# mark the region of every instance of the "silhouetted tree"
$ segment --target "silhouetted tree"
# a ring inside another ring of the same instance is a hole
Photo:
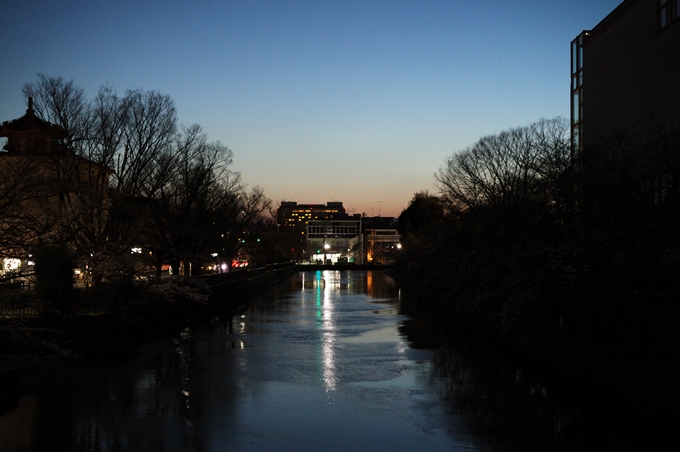
[[[562,205],[564,196],[559,179],[570,166],[569,122],[562,117],[549,120],[543,119],[532,125],[508,130],[481,138],[477,143],[449,157],[436,175],[437,186],[441,190],[445,204],[451,214],[483,215],[491,209],[506,215],[518,214],[525,215],[528,210],[541,209]]]
[[[574,186],[564,179],[570,167],[569,125],[564,118],[554,118],[484,137],[471,146],[449,157],[436,175],[437,186],[441,189],[441,198],[417,194],[400,219],[403,233],[408,237],[408,224],[423,225],[417,246],[407,246],[398,266],[407,276],[447,294],[457,307],[501,328],[518,330],[530,323],[530,318],[541,317],[546,325],[557,325],[560,293],[565,288],[555,281],[565,274],[570,263],[563,259],[558,241],[566,234],[563,222]],[[543,303],[543,299],[550,299],[552,303]],[[432,219],[440,214],[439,222]]]
[[[441,222],[444,217],[444,209],[441,201],[438,197],[431,195],[426,191],[415,193],[407,208],[402,211],[398,218],[398,229],[405,241],[418,242],[418,236],[428,228]]]
[[[5,254],[22,255],[28,254],[27,246],[36,242],[37,238],[40,234],[33,221],[35,210],[42,206],[46,197],[47,181],[39,171],[39,162],[35,159],[18,158],[5,152],[0,152],[0,219],[0,248]]]
[[[42,237],[54,237],[54,242],[67,243],[80,262],[88,264],[97,279],[108,275],[113,278],[142,271],[145,265],[155,265],[158,274],[162,264],[172,264],[176,270],[181,260],[199,266],[210,253],[217,252],[226,258],[237,253],[241,243],[236,239],[271,206],[260,187],[247,191],[238,174],[231,171],[232,151],[219,143],[210,143],[199,125],[178,128],[176,110],[171,97],[154,91],[130,90],[120,97],[111,86],[102,85],[93,101],[88,103],[83,91],[71,81],[39,74],[37,82],[24,85],[24,95],[33,98],[36,112],[43,118],[59,125],[66,131],[65,148],[79,158],[69,159],[54,158],[51,167],[58,189],[61,209],[54,224],[44,225],[43,230],[52,229]],[[131,265],[130,249],[144,247],[144,252],[137,256],[138,265]]]
[[[236,200],[240,187],[238,175],[232,173],[229,169],[232,159],[232,151],[218,143],[209,143],[206,136],[198,125],[184,128],[175,139],[172,159],[168,161],[167,169],[169,176],[149,205],[153,226],[145,235],[147,245],[154,254],[158,273],[160,264],[166,261],[172,265],[174,273],[178,271],[180,260],[197,268],[208,258],[221,229],[226,213],[236,208]]]
[[[248,240],[257,239],[256,234],[268,221],[272,205],[271,200],[264,195],[264,191],[261,187],[256,186],[249,190],[243,185],[238,193],[235,205],[238,208],[229,210],[223,222],[223,233],[221,255],[225,261],[230,262],[239,255],[240,250],[247,250],[251,246]]]
[[[270,204],[269,199],[259,204],[258,210],[261,212],[252,220],[248,226],[247,235],[248,238],[242,247],[248,258],[250,265],[257,266],[288,261],[290,255],[287,244],[281,240],[278,234],[278,226],[276,222],[276,215]]]
[[[59,126],[66,132],[66,145],[71,149],[77,149],[84,142],[88,140],[92,123],[87,99],[84,89],[75,85],[74,80],[66,80],[61,77],[52,77],[39,73],[37,82],[24,84],[22,91],[26,99],[33,98],[33,108],[37,115],[46,121]]]

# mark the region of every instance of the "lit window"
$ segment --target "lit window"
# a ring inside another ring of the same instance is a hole
[[[21,260],[14,258],[7,258],[9,259],[4,259],[4,271],[7,272],[18,270],[21,264]]]

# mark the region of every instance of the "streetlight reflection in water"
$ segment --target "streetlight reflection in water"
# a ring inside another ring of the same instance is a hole
[[[337,285],[339,289],[338,281],[334,279],[330,271],[317,271],[315,277],[315,286],[317,315],[322,333],[321,350],[322,348],[322,363],[324,384],[326,392],[335,391],[337,382],[336,377],[335,350],[337,335],[337,331],[334,322],[334,303],[332,289]]]

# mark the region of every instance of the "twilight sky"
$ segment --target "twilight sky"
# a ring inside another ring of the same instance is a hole
[[[291,199],[304,204],[343,201],[347,210],[385,216],[398,216],[417,190],[434,191],[434,174],[447,156],[476,142],[480,137],[547,118],[569,115],[569,42],[583,30],[592,28],[622,1],[618,0],[577,0],[321,1],[203,0],[191,1],[95,0],[7,1],[0,14],[0,122],[23,116],[26,108],[21,92],[22,84],[35,81],[37,72],[72,79],[93,98],[99,86],[110,82],[121,95],[128,89],[157,90],[174,98],[181,124],[201,124],[211,141],[220,141],[235,152],[233,167],[250,186],[260,185],[275,203]]]

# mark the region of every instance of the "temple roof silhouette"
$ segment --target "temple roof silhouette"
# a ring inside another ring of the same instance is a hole
[[[59,126],[46,121],[37,116],[33,108],[33,101],[30,97],[26,114],[19,118],[3,122],[0,128],[0,133],[2,133],[6,130],[19,132],[24,131],[28,131],[32,129],[36,129],[48,131],[51,133],[59,134],[65,136],[66,134],[64,130]]]

